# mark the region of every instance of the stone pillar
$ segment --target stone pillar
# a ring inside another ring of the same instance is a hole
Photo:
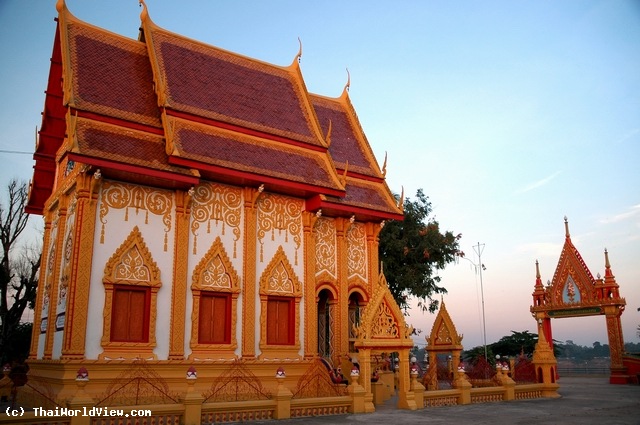
[[[459,367],[457,370],[457,376],[453,384],[456,389],[460,390],[460,394],[458,400],[458,404],[471,404],[471,392],[472,384],[469,382],[464,369]]]
[[[91,417],[88,414],[84,415],[85,410],[88,411],[94,406],[94,401],[85,391],[85,387],[89,380],[88,370],[82,366],[77,372],[76,383],[77,387],[75,395],[67,402],[67,407],[80,412],[81,413],[70,417],[70,425],[90,425],[91,421]]]
[[[348,388],[348,392],[351,397],[351,405],[349,409],[350,413],[366,413],[365,404],[365,398],[366,392],[364,388],[359,384],[360,376],[360,372],[354,365],[351,370],[350,376],[351,382]]]
[[[276,371],[277,388],[273,398],[276,402],[276,408],[274,412],[274,419],[289,419],[291,415],[291,400],[293,395],[289,389],[284,386],[284,381],[286,377],[284,369],[281,367]]]
[[[370,413],[376,411],[373,402],[373,394],[371,391],[371,380],[366,378],[371,376],[371,350],[369,349],[362,348],[359,350],[360,368],[360,375],[365,377],[362,385],[365,391],[365,397],[364,408],[366,413]]]
[[[515,400],[515,387],[516,383],[509,375],[509,368],[505,363],[501,365],[497,363],[497,376],[505,390],[504,395],[504,400]]]
[[[183,417],[184,425],[199,425],[202,420],[202,403],[204,399],[200,393],[196,392],[194,388],[197,378],[197,373],[195,368],[192,365],[187,372],[187,376],[186,376],[188,388],[183,400],[184,408],[185,408]]]
[[[411,384],[411,390],[414,395],[414,399],[416,404],[417,409],[424,409],[424,394],[425,388],[418,380],[419,370],[417,365],[412,365],[410,370]]]
[[[627,371],[623,363],[622,357],[624,352],[624,344],[620,317],[624,309],[615,304],[610,306],[604,306],[604,310],[606,318],[607,329],[609,345],[610,349],[611,367],[610,384],[628,384],[628,378]]]
[[[410,391],[409,372],[409,349],[403,349],[399,351],[398,389],[398,408],[410,410],[416,410],[417,408],[413,393]]]

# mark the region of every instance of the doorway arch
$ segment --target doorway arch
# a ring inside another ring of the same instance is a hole
[[[605,264],[604,278],[598,274],[595,279],[571,240],[566,216],[565,218],[565,242],[552,280],[547,283],[546,288],[542,283],[538,264],[536,260],[536,281],[533,296],[533,303],[530,310],[537,322],[541,324],[541,331],[551,347],[553,346],[551,319],[561,318],[605,315],[611,362],[610,373],[610,384],[626,384],[629,378],[623,362],[624,343],[621,324],[621,317],[626,305],[626,300],[620,297],[619,288],[610,266],[608,251],[604,250]]]
[[[324,287],[319,290],[317,297],[317,351],[319,356],[328,360],[331,360],[335,352],[335,314],[336,294],[330,287]]]

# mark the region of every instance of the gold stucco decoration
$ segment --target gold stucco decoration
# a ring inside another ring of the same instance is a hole
[[[279,195],[265,193],[258,199],[257,206],[257,219],[258,227],[257,236],[260,243],[260,261],[263,262],[263,249],[265,237],[269,234],[271,235],[271,242],[275,240],[276,230],[280,236],[284,231],[286,244],[291,236],[295,245],[295,253],[294,264],[298,265],[298,251],[301,245],[302,237],[302,220],[303,200],[291,198]]]
[[[208,183],[204,183],[197,186],[194,191],[193,200],[191,208],[192,219],[191,224],[191,232],[194,236],[193,241],[193,254],[197,254],[197,242],[198,232],[202,226],[206,223],[206,232],[210,234],[212,221],[216,226],[221,226],[220,234],[225,235],[227,227],[231,228],[234,236],[234,241],[233,258],[237,258],[237,242],[241,236],[241,228],[243,201],[242,190],[234,187],[218,184]]]
[[[316,276],[325,274],[328,276],[323,280],[335,280],[337,272],[336,259],[336,235],[335,220],[328,218],[320,217],[317,221],[314,228],[316,239],[315,255],[316,269]]]
[[[102,186],[102,201],[100,207],[99,219],[102,224],[100,239],[100,244],[104,243],[107,219],[110,209],[125,209],[125,214],[124,221],[128,221],[130,209],[137,215],[143,210],[145,215],[144,218],[144,224],[148,224],[149,213],[160,216],[165,227],[164,250],[166,253],[168,246],[168,235],[172,227],[172,222],[173,200],[171,192],[158,190],[153,188],[109,181],[105,181]]]

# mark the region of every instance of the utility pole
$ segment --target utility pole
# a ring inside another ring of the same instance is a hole
[[[485,306],[484,299],[483,283],[482,272],[485,268],[482,262],[481,258],[485,245],[478,242],[473,248],[476,253],[478,257],[478,267],[480,279],[481,295],[482,310],[483,332],[483,341],[485,361],[488,361],[486,334]]]

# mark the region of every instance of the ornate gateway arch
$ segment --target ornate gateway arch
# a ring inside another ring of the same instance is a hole
[[[541,327],[551,347],[553,343],[551,325],[551,318],[558,318],[602,315],[606,317],[607,332],[610,349],[611,365],[610,384],[624,384],[628,382],[627,372],[623,362],[624,343],[620,318],[625,308],[626,303],[625,299],[620,297],[619,288],[611,269],[607,252],[605,248],[605,273],[604,278],[599,274],[594,278],[570,238],[567,218],[565,216],[565,230],[566,236],[564,245],[552,280],[544,288],[540,275],[538,262],[536,260],[536,278],[535,289],[533,293],[533,304],[530,309],[534,317]]]

